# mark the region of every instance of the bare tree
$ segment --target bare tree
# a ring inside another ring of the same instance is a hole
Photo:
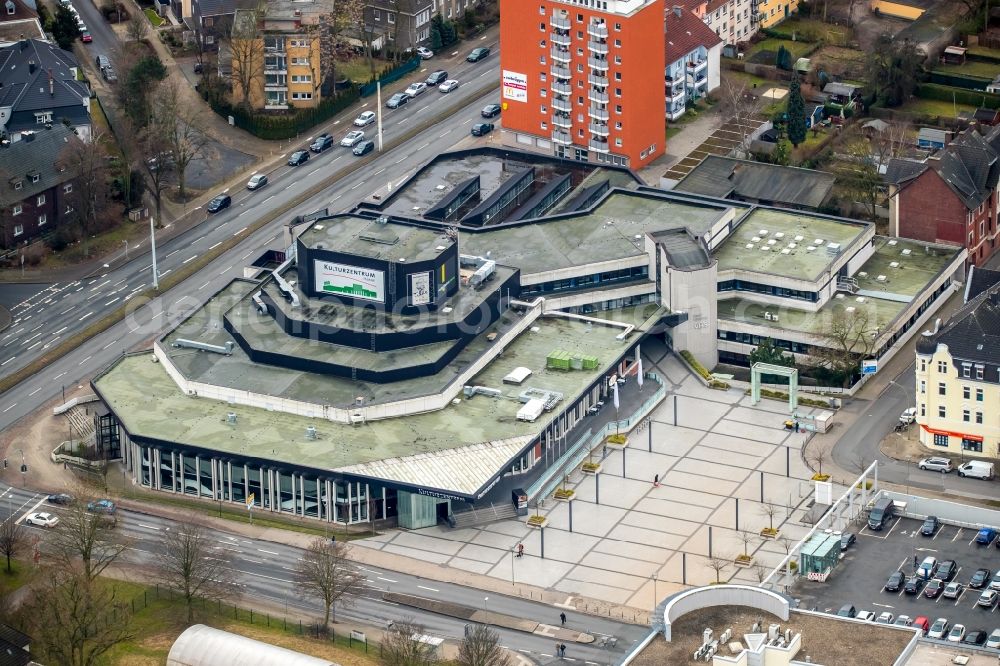
[[[158,132],[165,140],[171,155],[171,165],[177,179],[179,196],[185,199],[186,171],[192,161],[203,156],[207,141],[203,129],[203,107],[191,107],[180,98],[180,92],[176,81],[169,80],[160,84],[153,108],[153,131]]]
[[[719,90],[721,112],[730,119],[740,137],[740,141],[737,147],[739,157],[749,158],[751,138],[754,131],[759,125],[757,118],[761,108],[761,99],[753,93],[747,81],[742,79],[725,78]]]
[[[149,20],[144,13],[138,7],[133,7],[130,12],[130,16],[126,24],[126,34],[130,41],[136,44],[145,40],[149,32]]]
[[[158,564],[160,576],[166,585],[179,593],[186,602],[188,623],[193,620],[194,602],[196,598],[219,599],[227,592],[232,584],[231,559],[226,551],[213,547],[214,536],[201,525],[190,523],[180,523],[164,537],[163,552]]]
[[[89,250],[89,236],[98,230],[98,223],[106,213],[108,193],[107,168],[102,145],[104,138],[103,133],[98,133],[88,145],[74,136],[63,148],[57,158],[57,166],[74,175],[70,191],[67,196],[67,200],[79,225],[84,245]]]
[[[769,521],[768,529],[774,532],[774,520],[779,512],[779,506],[771,502],[766,502],[760,508],[761,512]]]
[[[732,564],[732,558],[727,558],[719,556],[708,558],[707,565],[709,568],[715,572],[715,584],[721,584],[721,573]]]
[[[379,661],[384,666],[427,666],[438,663],[435,647],[425,642],[416,639],[425,632],[423,627],[410,620],[396,622],[390,622],[382,638]]]
[[[902,157],[907,147],[911,129],[909,123],[902,121],[892,121],[887,123],[885,128],[881,131],[872,131],[869,141],[870,151],[880,166],[885,167],[891,159]]]
[[[873,223],[877,223],[877,206],[882,197],[884,183],[880,169],[878,156],[873,152],[872,144],[864,138],[857,138],[846,145],[843,159],[839,161],[835,170],[839,180],[846,188],[852,199],[862,205],[869,220]]]
[[[763,583],[770,573],[771,569],[762,563],[758,562],[752,567],[754,575],[758,581],[758,583]]]
[[[313,80],[318,82],[323,96],[335,94],[337,63],[349,56],[352,47],[347,43],[347,37],[356,27],[364,24],[364,2],[360,0],[343,0],[335,3],[331,12],[320,17],[318,23],[310,29],[310,33],[319,38],[319,60],[313,63]]]
[[[870,310],[862,308],[841,312],[825,320],[816,337],[820,343],[809,351],[817,365],[825,367],[842,377],[844,385],[848,384],[855,373],[859,370],[861,361],[872,353],[878,334],[877,320]]]
[[[42,662],[70,666],[95,666],[105,654],[117,645],[132,638],[134,634],[129,623],[130,606],[118,597],[114,587],[96,584],[78,569],[54,567],[46,570],[26,603],[24,616],[29,624],[29,633],[33,636],[32,651]]]
[[[353,567],[347,558],[350,547],[341,542],[335,542],[322,538],[316,538],[311,543],[297,565],[296,573],[301,589],[323,603],[324,609],[324,628],[328,627],[332,613],[335,622],[335,605],[339,601],[344,605],[349,605],[362,590],[362,583],[366,576]]]
[[[819,475],[823,475],[823,467],[824,463],[830,460],[831,454],[831,450],[829,446],[816,446],[814,447],[810,447],[807,455],[807,459],[809,462],[817,467],[817,472]]]
[[[234,15],[232,28],[226,41],[232,58],[232,69],[233,93],[237,103],[247,108],[252,107],[252,97],[258,82],[262,81],[264,70],[264,38],[262,25],[266,10],[266,3],[260,1],[255,8],[249,9],[238,9]]]
[[[749,552],[751,549],[751,544],[755,542],[758,538],[758,534],[753,531],[744,529],[738,531],[738,538],[743,545],[743,549],[741,557],[748,559],[752,557]]]
[[[170,143],[168,139],[155,124],[151,123],[140,135],[140,145],[143,154],[150,157],[143,161],[143,167],[149,183],[155,206],[155,219],[157,225],[162,225],[162,199],[163,193],[167,186],[167,179],[173,167],[173,161],[170,154]]]
[[[463,640],[460,645],[457,663],[461,666],[512,666],[512,661],[508,653],[500,644],[499,634],[488,626],[481,624],[477,624],[468,627]]]
[[[8,574],[12,573],[12,558],[16,557],[25,544],[25,534],[20,525],[12,513],[0,526],[0,551],[6,558],[6,570]]]
[[[116,517],[100,511],[87,511],[88,498],[81,498],[62,514],[59,529],[55,530],[51,542],[52,554],[57,564],[65,568],[72,568],[79,562],[83,578],[87,581],[92,581],[119,558],[128,546],[128,540],[116,532]]]

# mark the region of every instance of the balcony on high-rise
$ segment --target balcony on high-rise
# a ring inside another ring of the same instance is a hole
[[[553,77],[557,79],[568,80],[571,78],[571,70],[567,67],[555,62],[553,62],[550,68],[550,72]]]
[[[588,114],[592,119],[600,121],[606,124],[609,119],[609,114],[607,108],[601,108],[596,105],[593,105],[588,108]]]
[[[569,129],[572,128],[572,118],[567,114],[557,112],[552,114],[552,124],[557,127]]]
[[[609,86],[609,79],[606,77],[608,76],[591,74],[588,77],[588,83],[593,86],[596,86],[606,88]]]
[[[608,37],[608,32],[607,25],[603,23],[591,23],[588,27],[588,35],[597,39],[606,40]]]
[[[592,40],[588,44],[589,50],[593,53],[607,56],[609,49],[607,42]]]
[[[567,83],[556,81],[552,83],[551,88],[552,92],[559,95],[566,96],[570,95],[572,92],[572,87]]]
[[[557,46],[553,46],[550,51],[550,54],[554,62],[569,64],[572,59],[571,53],[569,49],[561,48]]]
[[[571,27],[570,21],[568,17],[556,16],[552,16],[549,20],[551,27],[558,30],[569,31]]]
[[[609,136],[609,126],[605,124],[601,123],[596,123],[592,122],[589,126],[589,131],[593,134],[603,137]]]
[[[588,146],[590,150],[601,153],[609,153],[609,143],[605,140],[601,140],[593,138],[589,142]]]
[[[588,99],[592,102],[603,104],[609,104],[609,95],[605,92],[604,92],[591,88],[588,92]]]
[[[572,40],[568,32],[554,31],[550,33],[550,40],[552,44],[567,47],[567,48],[571,46]]]
[[[552,108],[563,112],[568,113],[572,112],[572,104],[569,100],[565,99],[558,98],[554,98],[551,103]]]
[[[610,61],[604,58],[599,58],[589,57],[588,60],[588,65],[593,69],[601,71],[607,71],[610,66]]]

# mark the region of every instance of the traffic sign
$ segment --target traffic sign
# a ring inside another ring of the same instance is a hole
[[[255,504],[255,493],[250,493],[248,497],[247,498],[246,502],[248,509],[252,508]]]
[[[863,359],[861,365],[861,371],[862,375],[872,375],[877,373],[878,367],[878,359]]]

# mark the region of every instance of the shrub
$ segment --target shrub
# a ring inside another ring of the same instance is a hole
[[[616,433],[617,434],[611,435],[607,438],[607,442],[611,444],[625,444],[627,440],[626,436],[624,434]]]
[[[712,381],[712,374],[700,364],[688,350],[683,350],[679,352],[681,356],[695,372],[707,381]]]
[[[557,499],[563,500],[572,498],[575,494],[575,491],[571,489],[560,488],[555,491],[553,497]]]
[[[600,470],[600,464],[591,462],[585,462],[581,467],[582,470],[588,472],[596,472]]]
[[[982,106],[993,109],[1000,108],[1000,95],[976,91],[931,83],[924,83],[917,87],[916,96],[920,98],[951,102],[979,107]]]

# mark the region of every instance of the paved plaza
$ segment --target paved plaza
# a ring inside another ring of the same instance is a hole
[[[812,491],[811,475],[800,454],[807,435],[784,430],[788,403],[766,400],[754,407],[740,389],[721,391],[706,388],[675,356],[644,344],[644,368],[665,378],[667,397],[652,413],[647,424],[630,433],[628,448],[607,452],[599,478],[574,471],[566,486],[575,490],[570,531],[570,503],[546,499],[538,511],[549,520],[543,532],[526,526],[524,517],[457,530],[442,526],[412,531],[393,531],[355,544],[491,577],[641,609],[651,609],[655,601],[685,586],[714,582],[716,573],[708,566],[710,542],[712,556],[730,560],[745,550],[739,529],[752,533],[748,551],[769,571],[786,555],[785,539],[765,541],[756,535],[770,523],[760,499],[779,507],[773,521],[791,546],[810,529],[800,521]],[[758,584],[760,567],[738,569],[731,564],[721,571],[721,580]],[[524,543],[524,558],[513,558],[512,548]],[[659,475],[660,485],[653,486],[654,475]],[[605,452],[595,450],[595,461]]]

